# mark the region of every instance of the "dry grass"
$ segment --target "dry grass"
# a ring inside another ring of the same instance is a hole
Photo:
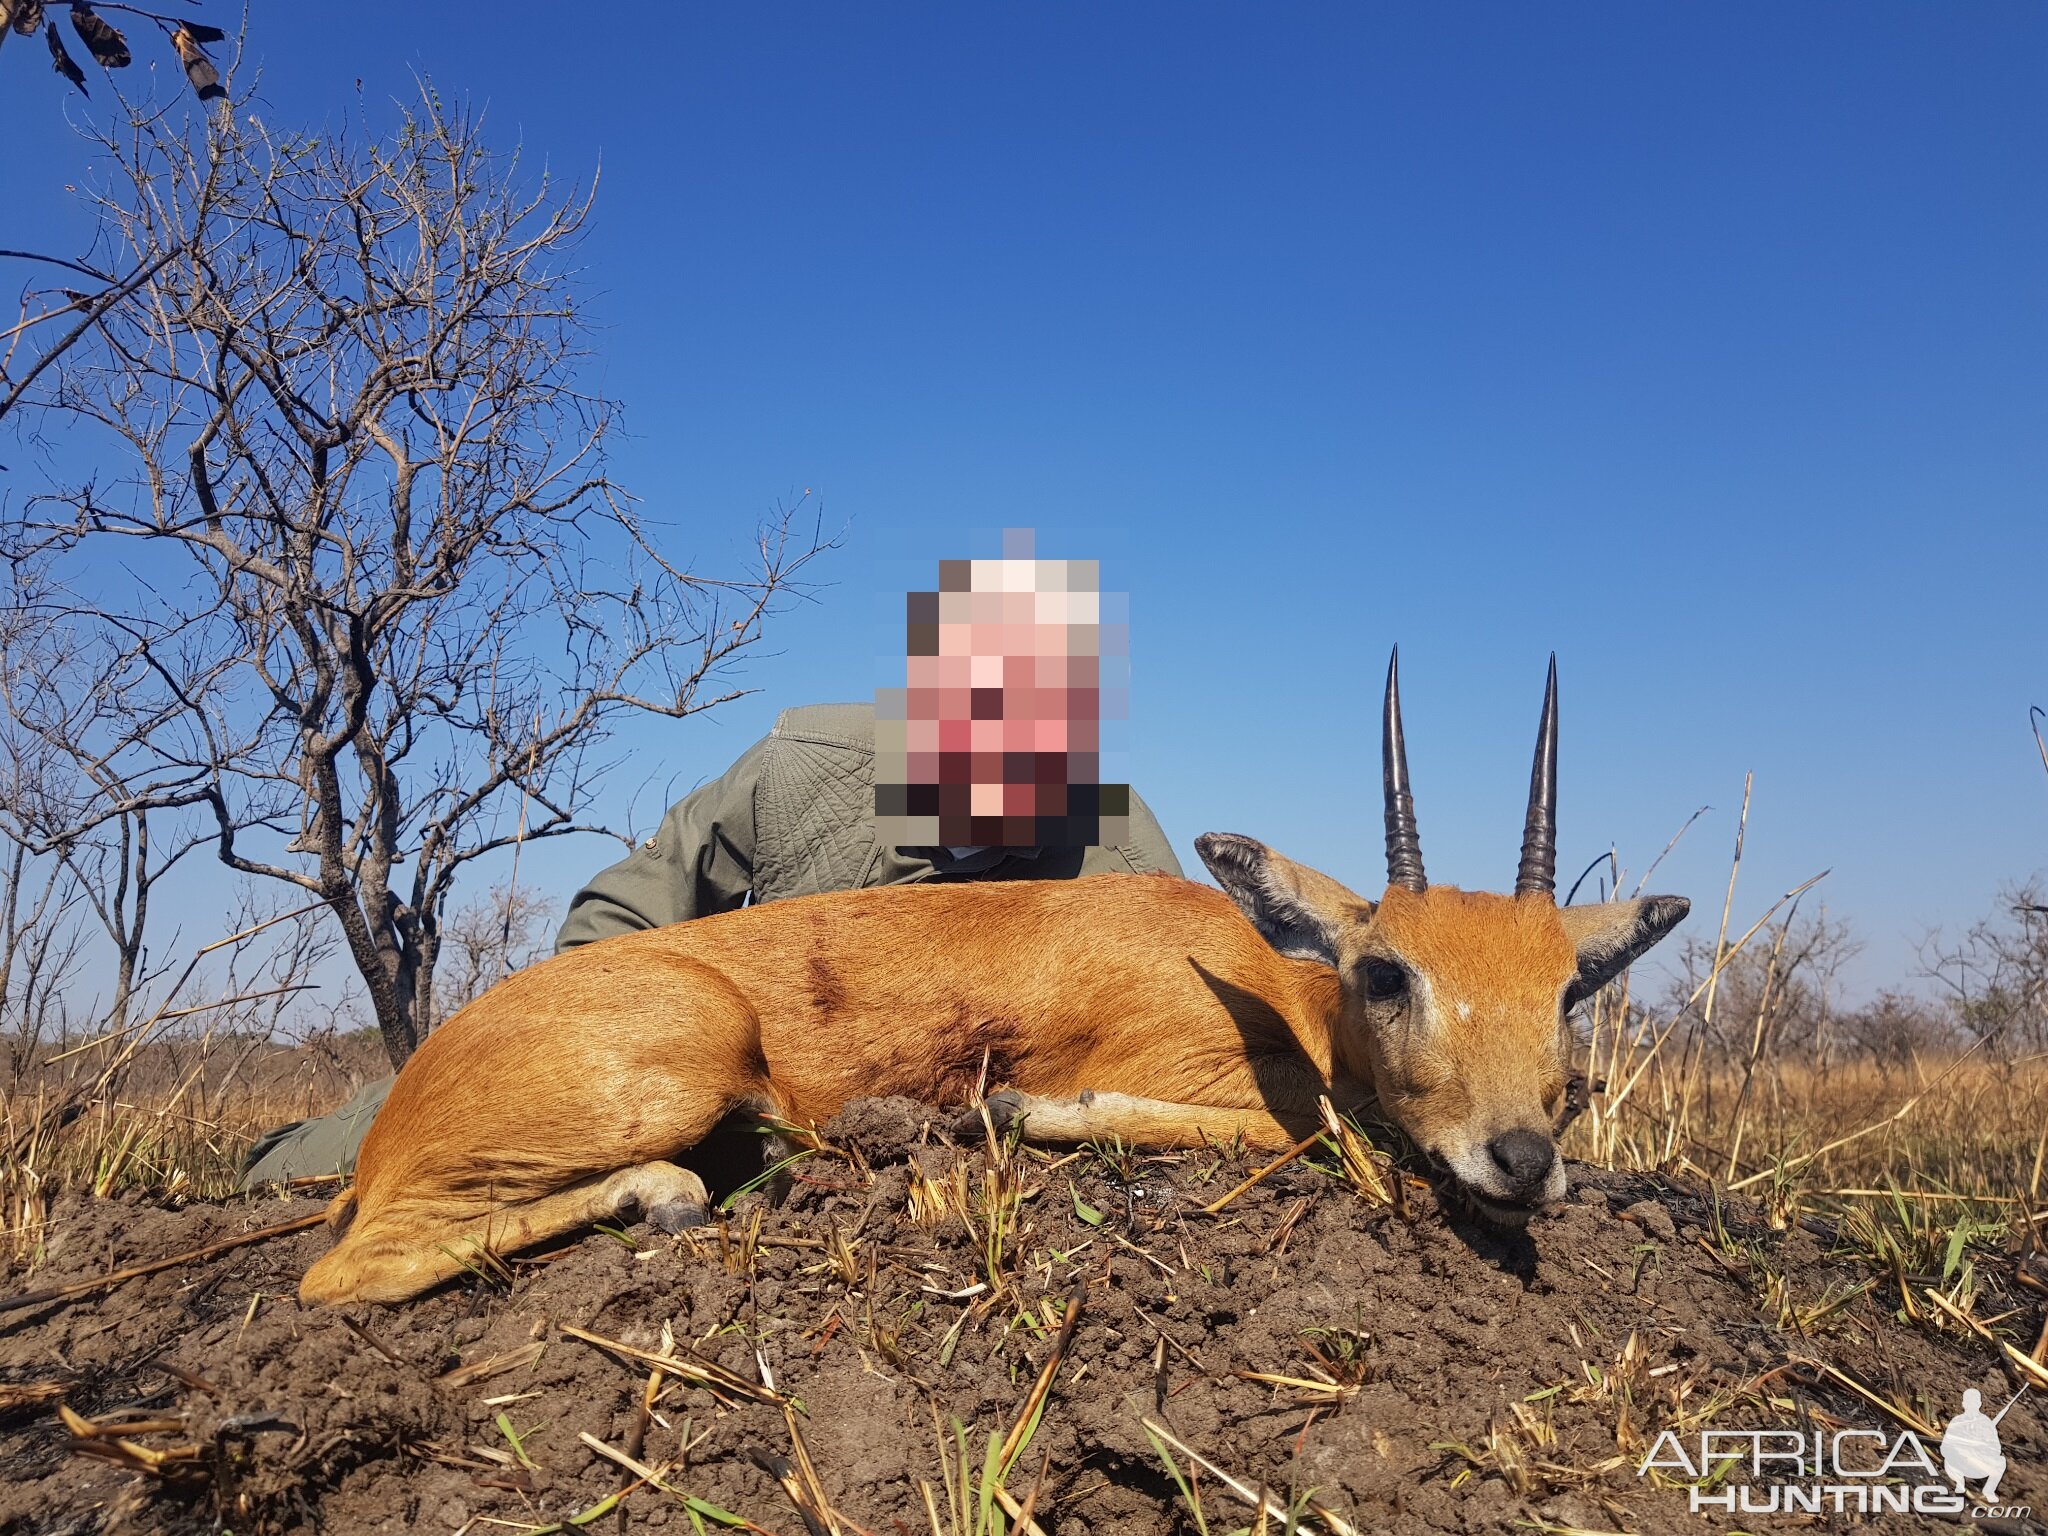
[[[2038,1211],[2044,1195],[2040,1162],[2048,1111],[2048,1060],[2009,1063],[1951,1056],[1916,1061],[1909,1072],[1883,1072],[1861,1061],[1822,1070],[1798,1061],[1766,1064],[1738,1112],[1740,1082],[1731,1074],[1694,1073],[1690,1093],[1675,1073],[1649,1072],[1626,1100],[1600,1099],[1566,1139],[1569,1154],[1612,1167],[1685,1169],[1756,1193],[1772,1187],[1812,1197],[1857,1198],[1860,1191],[1906,1190],[1928,1197],[2006,1203],[2027,1195]],[[1732,1175],[1728,1164],[1740,1130],[1743,1138]]]
[[[31,1266],[39,1254],[50,1200],[61,1189],[103,1198],[136,1187],[171,1198],[218,1198],[232,1193],[245,1153],[258,1136],[273,1127],[335,1109],[366,1079],[386,1069],[376,1041],[354,1036],[328,1036],[297,1046],[203,1035],[189,1040],[157,1042],[136,1051],[110,1075],[104,1046],[76,1052],[0,1083],[0,1262]]]
[[[1626,976],[1587,1008],[1586,1074],[1595,1089],[1587,1111],[1565,1137],[1565,1153],[1606,1167],[1691,1173],[1761,1199],[1781,1222],[1816,1206],[1853,1216],[1878,1201],[1897,1215],[1909,1202],[1935,1227],[2004,1233],[2029,1252],[2038,1245],[2048,1141],[2048,1057],[2006,1060],[1997,1041],[1912,1058],[1903,1070],[1863,1060],[1821,1063],[1781,1049],[1767,1010],[1800,901],[1825,879],[1825,871],[1781,894],[1746,929],[1734,922],[1753,781],[1746,775],[1729,874],[1707,974],[1680,1009],[1661,1013],[1634,1004]],[[1744,962],[1762,965],[1765,980],[1752,1017],[1728,1018],[1723,975]],[[1712,1064],[1696,1031],[1715,1024],[1716,1002],[1723,1004],[1722,1030],[1748,1045],[1739,1067]],[[1641,890],[1663,858],[1661,853],[1637,884]]]
[[[1609,1086],[1565,1137],[1568,1156],[1604,1166],[1694,1173],[1744,1190],[1783,1211],[1849,1208],[1902,1192],[1913,1201],[1977,1219],[2023,1224],[2022,1209],[2047,1221],[2048,1059],[2006,1063],[1979,1056],[1920,1059],[1904,1073],[1853,1062],[1821,1071],[1804,1062],[1764,1060],[1743,1098],[1739,1074],[1667,1067],[1654,1045],[1656,1024],[1634,1015],[1629,1035],[1618,1034],[1619,999],[1595,1015],[1591,1075]],[[382,1066],[375,1041],[344,1037],[295,1048],[240,1041],[172,1042],[142,1052],[109,1090],[91,1094],[93,1067],[88,1055],[0,1084],[0,1244],[13,1263],[33,1262],[48,1196],[60,1187],[103,1196],[134,1188],[197,1199],[229,1195],[247,1147],[270,1127],[333,1109]],[[1002,1275],[1019,1190],[1005,1186],[1019,1171],[1003,1163],[986,1187],[968,1187],[964,1170],[913,1195],[934,1223],[966,1213],[989,1241],[991,1272]],[[1741,1151],[1729,1178],[1729,1153],[1740,1131]]]

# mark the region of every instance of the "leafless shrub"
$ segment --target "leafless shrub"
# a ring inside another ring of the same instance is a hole
[[[47,1034],[63,1031],[65,997],[80,957],[79,933],[72,919],[79,895],[53,860],[34,860],[20,837],[0,822],[0,1039],[6,1043],[8,1076],[13,1077],[27,1064]]]
[[[32,822],[35,810],[62,791],[62,757],[36,736],[16,729],[7,705],[27,682],[37,636],[18,616],[0,608],[0,1036],[6,1043],[10,1078],[24,1066],[54,1023],[61,1032],[65,996],[80,953],[79,910],[84,899],[75,878],[51,849],[41,846]]]
[[[45,844],[68,847],[139,811],[201,807],[217,857],[234,871],[295,886],[331,914],[394,1063],[404,1061],[432,1021],[443,912],[466,866],[517,841],[601,828],[589,814],[608,728],[629,711],[683,717],[734,696],[717,682],[828,540],[785,510],[760,533],[750,571],[732,580],[699,575],[666,556],[604,465],[616,408],[579,382],[586,328],[571,261],[591,208],[591,191],[522,184],[516,160],[490,152],[479,120],[425,87],[389,135],[277,136],[246,111],[179,133],[165,114],[141,113],[97,144],[104,177],[92,195],[104,244],[137,279],[94,300],[92,329],[12,397],[43,439],[68,434],[43,491],[0,526],[0,551],[43,583],[17,610],[91,660],[113,717],[113,773]],[[115,844],[130,869],[137,844]]]
[[[210,841],[194,810],[205,802],[205,776],[181,754],[174,713],[161,708],[152,677],[164,679],[182,697],[200,697],[217,666],[168,646],[151,659],[154,674],[138,666],[139,654],[123,624],[81,624],[75,599],[53,580],[48,560],[31,558],[11,562],[0,604],[0,754],[7,764],[6,830],[29,855],[51,861],[81,920],[98,927],[111,951],[111,964],[92,968],[106,990],[95,989],[89,1004],[70,998],[72,1022],[121,1029],[149,984],[148,949],[151,899],[160,883],[190,854]],[[67,934],[73,945],[87,942],[88,932]]]
[[[2001,1056],[2048,1047],[2048,903],[2038,880],[2004,887],[1993,911],[1970,926],[1959,938],[1950,939],[1936,931],[1921,946],[1922,973],[1940,987],[1957,1027],[1966,1037],[1985,1040],[1988,1049]]]
[[[1703,1017],[1703,984],[1715,960],[1712,937],[1687,936],[1678,950],[1679,975],[1667,990],[1669,1011],[1682,1019],[1681,1032],[1698,1031],[1703,1059],[1717,1066],[1738,1066],[1754,1052],[1765,1057],[1781,1054],[1824,1064],[1839,1034],[1835,1027],[1840,971],[1862,948],[1847,924],[1822,913],[1802,919],[1795,911],[1724,963],[1716,988],[1713,1019]]]
[[[443,972],[435,990],[439,1018],[447,1018],[504,977],[550,954],[555,904],[531,889],[500,883],[482,897],[464,904],[443,927]]]
[[[1875,1064],[1888,1082],[1893,1073],[1908,1071],[1917,1055],[1949,1045],[1955,1039],[1951,1023],[1940,1005],[1901,991],[1886,988],[1866,1005],[1840,1014],[1837,1023],[1838,1036],[1850,1050]]]

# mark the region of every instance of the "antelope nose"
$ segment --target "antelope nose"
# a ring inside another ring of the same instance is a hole
[[[1490,1157],[1508,1185],[1518,1197],[1527,1198],[1539,1193],[1549,1175],[1555,1156],[1553,1141],[1541,1132],[1517,1128],[1497,1136],[1487,1145]]]

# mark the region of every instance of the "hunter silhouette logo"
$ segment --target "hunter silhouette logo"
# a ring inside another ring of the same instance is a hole
[[[1944,1470],[1958,1493],[1964,1493],[1966,1482],[1983,1477],[1982,1503],[1988,1506],[1995,1502],[1997,1489],[2006,1469],[1997,1426],[2028,1388],[2024,1385],[1995,1417],[1988,1417],[1981,1412],[1981,1395],[1976,1388],[1966,1389],[1962,1396],[1963,1411],[1948,1422],[1939,1446]]]
[[[1826,1430],[1701,1430],[1690,1444],[1668,1429],[1659,1435],[1638,1469],[1639,1478],[1655,1469],[1686,1488],[1691,1511],[1751,1514],[1898,1513],[2025,1519],[2031,1511],[2026,1506],[2002,1507],[1995,1500],[2008,1466],[1997,1427],[2028,1389],[2025,1384],[1995,1415],[1985,1415],[1977,1388],[1962,1392],[1962,1410],[1949,1420],[1939,1440],[1939,1466],[1922,1437],[1909,1429],[1896,1433],[1864,1428]],[[1981,1495],[1973,1502],[1966,1486],[1981,1480]]]

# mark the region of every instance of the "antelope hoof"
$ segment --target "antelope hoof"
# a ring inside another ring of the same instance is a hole
[[[1019,1091],[1007,1089],[987,1096],[982,1107],[970,1109],[955,1121],[952,1130],[955,1137],[970,1138],[981,1135],[984,1127],[983,1112],[985,1107],[988,1123],[998,1135],[1005,1134],[1020,1125],[1028,1109],[1027,1096]]]
[[[672,1235],[706,1224],[709,1219],[709,1213],[703,1204],[683,1199],[656,1202],[648,1212],[648,1221],[661,1232]]]

